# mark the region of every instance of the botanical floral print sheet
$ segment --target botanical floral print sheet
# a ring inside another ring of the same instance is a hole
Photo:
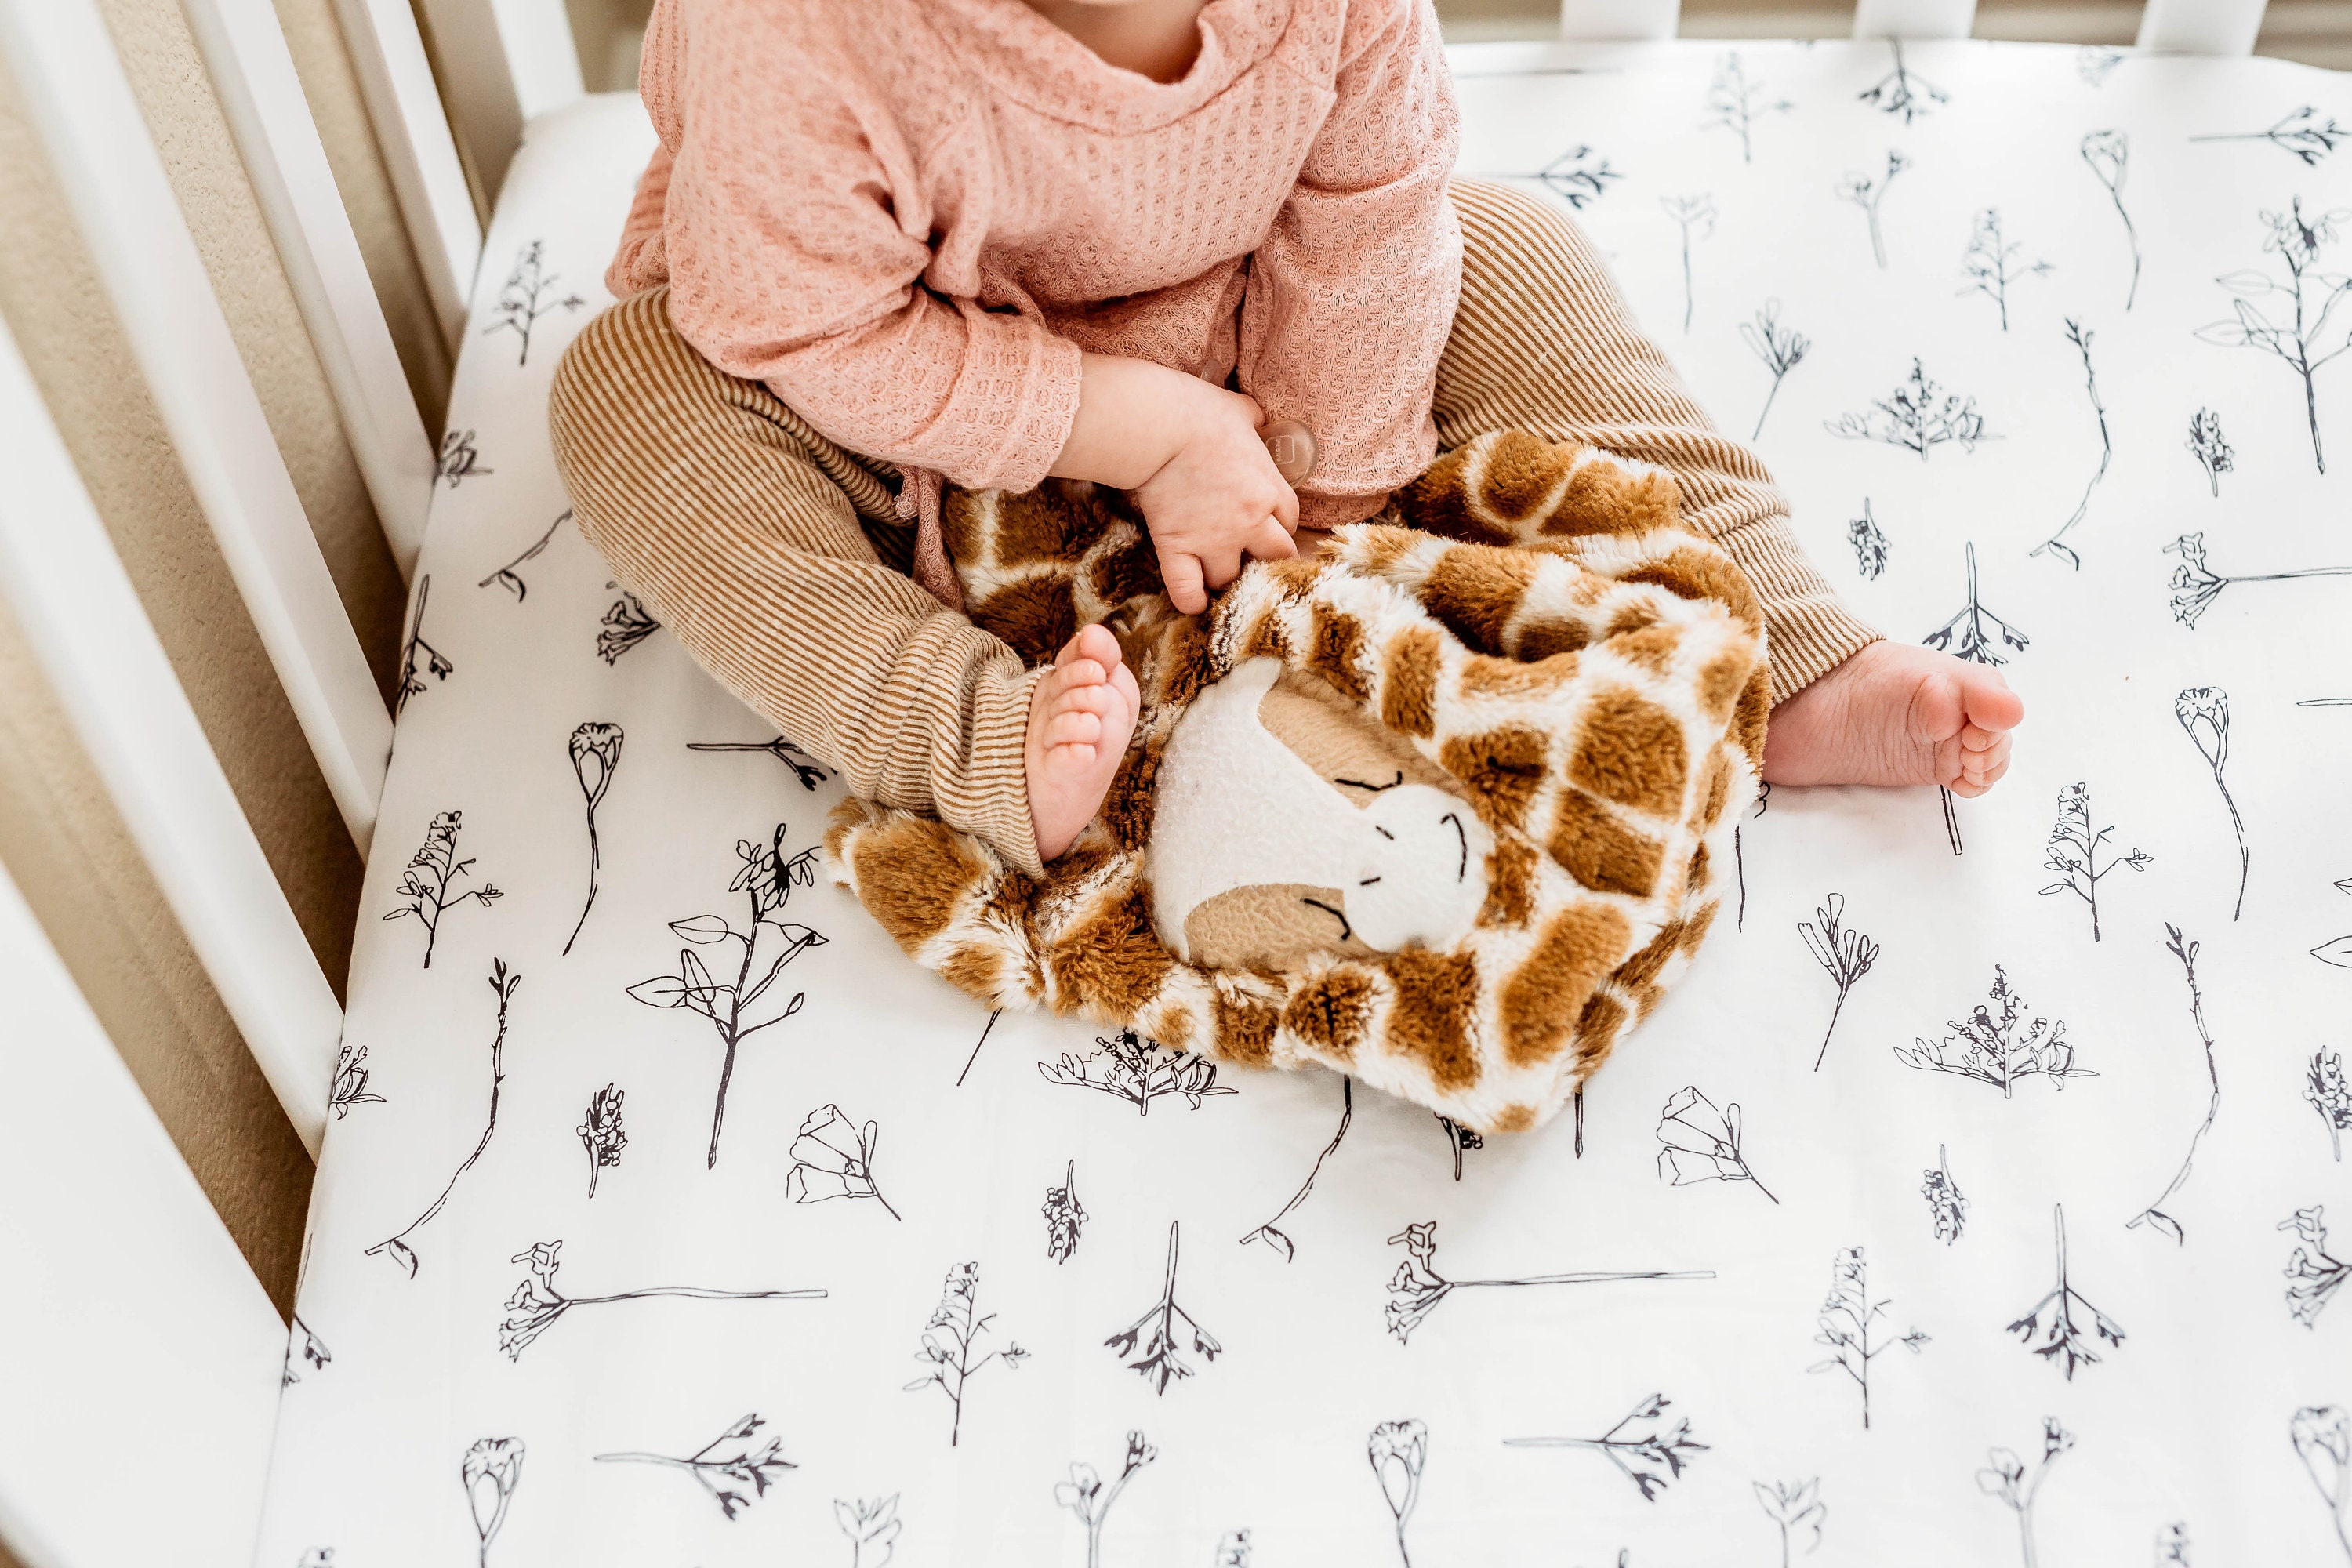
[[[1758,441],[1838,590],[1890,635],[2001,667],[2030,706],[2011,775],[1990,797],[1783,788],[1740,827],[1738,897],[1690,979],[1592,1082],[1579,1112],[1534,1135],[1486,1140],[1328,1074],[1254,1076],[1063,1020],[988,1015],[911,965],[823,874],[816,847],[839,781],[706,679],[571,527],[543,431],[551,365],[604,297],[595,282],[650,139],[634,102],[597,100],[535,125],[494,224],[404,648],[403,703],[290,1350],[263,1568],[771,1563],[1223,1568],[1340,1564],[2352,1565],[2352,824],[2340,783],[2352,767],[2352,91],[2305,68],[2036,47],[1869,44],[1474,48],[1456,55],[1469,173],[1517,179],[1578,211],[1640,313],[1725,426]]]

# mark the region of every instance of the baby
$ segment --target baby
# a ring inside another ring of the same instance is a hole
[[[2022,704],[1992,669],[1884,640],[1844,611],[1789,533],[1785,506],[1753,456],[1717,434],[1630,321],[1593,252],[1563,213],[1510,189],[1451,180],[1457,117],[1429,0],[657,0],[646,40],[642,90],[659,138],[607,281],[622,302],[581,335],[559,371],[551,407],[556,449],[583,530],[712,673],[877,802],[934,813],[1033,871],[1067,848],[1099,806],[1136,722],[1138,689],[1111,634],[1087,627],[1041,673],[964,618],[940,522],[940,484],[1027,490],[1052,475],[1123,489],[1145,519],[1171,600],[1195,612],[1247,563],[1314,548],[1318,531],[1371,517],[1440,450],[1505,426],[1602,447],[1673,471],[1690,526],[1717,540],[1753,579],[1769,624],[1774,693],[1764,776],[1786,784],[1940,784],[1974,796],[2002,776]],[[1260,436],[1273,419],[1302,423],[1318,449],[1312,472],[1293,486]]]

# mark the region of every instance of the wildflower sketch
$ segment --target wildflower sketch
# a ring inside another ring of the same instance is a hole
[[[2095,1348],[2098,1342],[2119,1347],[2126,1336],[2122,1327],[2101,1312],[2071,1284],[2063,1205],[2053,1205],[2057,1281],[2027,1314],[2006,1325],[2005,1331],[2018,1335],[2021,1343],[2062,1372],[2070,1383],[2078,1367],[2096,1363],[2101,1358]],[[2075,1320],[2077,1309],[2089,1316],[2088,1331]]]
[[[2234,469],[2234,451],[2223,435],[2218,414],[2209,408],[2200,407],[2191,419],[2186,446],[2207,474],[2213,497],[2219,499],[2219,476]]]
[[[2343,1157],[2343,1133],[2352,1128],[2352,1082],[2348,1084],[2340,1052],[2330,1052],[2323,1048],[2314,1052],[2307,1068],[2306,1082],[2301,1096],[2314,1108],[2329,1131],[2333,1158],[2340,1163]]]
[[[798,1467],[782,1457],[782,1439],[772,1433],[763,1438],[759,1435],[766,1422],[756,1412],[748,1413],[693,1454],[678,1457],[637,1450],[594,1455],[595,1462],[651,1464],[684,1471],[698,1483],[720,1508],[724,1518],[730,1521],[761,1498],[771,1485],[782,1480],[782,1472]]]
[[[1148,1383],[1157,1383],[1153,1392],[1163,1396],[1171,1382],[1194,1375],[1196,1369],[1183,1359],[1188,1352],[1201,1355],[1205,1365],[1223,1352],[1223,1345],[1178,1304],[1175,1295],[1179,1259],[1179,1224],[1171,1221],[1165,1277],[1161,1297],[1132,1323],[1104,1340],[1104,1345]]]
[[[2191,142],[2261,142],[2271,144],[2296,158],[2305,167],[2315,166],[2352,133],[2352,130],[2337,124],[2331,117],[2322,117],[2315,107],[2306,104],[2289,112],[2263,130],[2247,132],[2197,135],[2186,139]]]
[[[294,1364],[298,1356],[315,1371],[322,1371],[333,1359],[332,1353],[323,1340],[306,1324],[299,1310],[291,1314],[288,1344],[281,1366],[281,1388],[302,1381]]]
[[[1922,1194],[1929,1205],[1934,1237],[1950,1246],[1961,1237],[1969,1204],[1950,1173],[1947,1146],[1939,1144],[1938,1165],[1923,1172]]]
[[[2101,457],[2074,511],[2056,531],[2029,553],[2038,555],[2046,552],[2063,559],[2077,571],[2082,563],[2076,552],[2063,542],[2063,537],[2081,522],[2086,515],[2091,496],[2105,477],[2113,457],[2113,446],[2105,407],[2100,396],[2090,347],[2095,334],[2071,317],[2065,321],[2065,336],[2080,353],[2085,377],[2086,389],[2101,437]]]
[[[1409,1223],[1403,1231],[1389,1238],[1389,1246],[1404,1246],[1408,1256],[1391,1278],[1384,1315],[1389,1331],[1402,1344],[1450,1294],[1462,1289],[1515,1288],[1633,1281],[1702,1280],[1717,1278],[1713,1270],[1588,1271],[1501,1279],[1452,1279],[1436,1272],[1433,1263],[1435,1221]]]
[[[1286,1262],[1293,1260],[1296,1247],[1288,1235],[1278,1228],[1279,1223],[1299,1206],[1310,1194],[1325,1162],[1335,1152],[1345,1137],[1352,1121],[1352,1078],[1344,1076],[1340,1079],[1342,1111],[1333,1136],[1318,1154],[1302,1184],[1274,1217],[1239,1238],[1239,1244],[1245,1246],[1254,1241],[1262,1241],[1271,1249],[1280,1254]]]
[[[1828,1510],[1819,1498],[1819,1477],[1793,1482],[1752,1482],[1760,1508],[1780,1531],[1781,1568],[1790,1568],[1792,1542],[1800,1531],[1810,1530],[1811,1535],[1803,1549],[1808,1554],[1819,1548]]]
[[[1964,854],[1964,847],[1957,816],[1956,798],[1949,787],[1938,787],[1943,819],[1947,829],[1948,842],[1952,854],[1956,857]]]
[[[2126,231],[2132,264],[2125,310],[2129,310],[2134,302],[2142,262],[2135,227],[2121,195],[2129,172],[2130,149],[2128,134],[2121,130],[2108,129],[2086,132],[2079,145],[2080,157],[2107,192]]]
[[[477,431],[468,428],[446,432],[437,449],[436,468],[436,479],[446,480],[453,491],[467,478],[489,477],[497,471],[480,466],[479,454],[475,443]]]
[[[958,1447],[967,1381],[993,1361],[1013,1371],[1030,1353],[1010,1339],[1001,1349],[976,1354],[980,1339],[991,1333],[995,1313],[978,1314],[979,1263],[970,1261],[953,1265],[946,1275],[939,1304],[926,1324],[917,1358],[929,1365],[926,1373],[904,1385],[902,1392],[916,1392],[937,1385],[950,1401],[952,1410],[950,1447]]]
[[[1219,1539],[1213,1568],[1252,1568],[1252,1531],[1247,1528],[1237,1528],[1227,1531]]]
[[[1968,596],[1964,607],[1940,627],[1921,639],[1924,647],[1950,652],[1956,657],[1991,667],[2008,662],[1998,647],[2024,650],[2031,641],[2020,629],[1984,608],[1979,591],[1973,542],[1964,545]]]
[[[1672,1095],[1662,1109],[1656,1134],[1662,1146],[1656,1160],[1659,1175],[1675,1186],[1717,1180],[1749,1183],[1777,1205],[1780,1200],[1751,1173],[1741,1145],[1743,1132],[1740,1106],[1734,1101],[1720,1110],[1694,1086],[1685,1086]]]
[[[790,768],[803,789],[812,792],[832,776],[831,773],[799,746],[781,734],[768,742],[688,742],[688,750],[709,752],[761,752],[772,755]]]
[[[2155,1561],[2157,1568],[2192,1568],[2189,1549],[2190,1543],[2185,1521],[2173,1521],[2163,1528],[2157,1540]]]
[[[590,1098],[583,1123],[575,1130],[585,1150],[592,1169],[587,1196],[594,1198],[602,1169],[617,1167],[628,1141],[622,1118],[625,1092],[618,1089],[615,1083],[610,1082]]]
[[[2181,1165],[2169,1184],[2152,1204],[2126,1223],[2126,1228],[2135,1228],[2145,1223],[2185,1246],[2185,1235],[2179,1222],[2162,1208],[2189,1178],[2196,1152],[2218,1114],[2220,1089],[2213,1041],[2202,1014],[2201,998],[2195,965],[2201,944],[2185,939],[2179,927],[2167,922],[2168,950],[2181,963],[2191,1000],[2191,1017],[2203,1047],[2210,1089],[2205,1117],[2191,1137]]]
[[[1416,1417],[1379,1423],[1368,1438],[1367,1457],[1392,1521],[1393,1531],[1402,1568],[1412,1568],[1405,1530],[1415,1507],[1428,1458],[1429,1437],[1425,1423]]]
[[[544,240],[533,239],[521,246],[509,274],[489,312],[490,324],[482,331],[485,337],[501,330],[513,331],[520,341],[518,365],[527,363],[533,328],[539,320],[557,310],[578,311],[588,301],[576,292],[557,296],[553,289],[560,275],[544,269]]]
[[[2064,1022],[2039,1016],[2028,1016],[2029,1004],[2011,987],[2003,967],[1997,963],[1989,1005],[1979,1005],[1964,1019],[1947,1022],[1958,1038],[1948,1036],[1937,1044],[1916,1037],[1913,1048],[1893,1047],[1896,1058],[1914,1068],[1960,1075],[2000,1089],[2007,1100],[2019,1081],[2032,1076],[2047,1077],[2059,1090],[2069,1079],[2098,1075],[2074,1066],[2074,1047],[2064,1038]]]
[[[956,1087],[961,1088],[991,1033],[1001,1013],[1000,1009],[991,1012],[975,1044],[956,1080]]]
[[[2328,323],[2352,284],[2352,276],[2320,270],[2321,251],[2339,239],[2337,226],[2352,216],[2352,211],[2337,208],[2306,217],[2297,196],[2284,215],[2266,208],[2259,215],[2269,231],[2262,249],[2279,257],[2287,277],[2283,283],[2266,271],[2247,268],[2218,277],[2214,281],[2232,295],[2233,319],[2196,328],[2194,337],[2217,346],[2251,348],[2271,354],[2297,374],[2305,395],[2305,409],[2317,472],[2326,471],[2316,415],[2315,373],[2352,345],[2352,322]],[[2274,295],[2277,321],[2257,301]]]
[[[673,1286],[648,1287],[596,1296],[569,1297],[555,1285],[562,1240],[534,1242],[527,1251],[510,1257],[509,1262],[526,1265],[530,1273],[509,1296],[498,1332],[499,1349],[518,1363],[523,1351],[569,1312],[578,1308],[661,1298],[677,1298],[704,1300],[803,1300],[825,1299],[827,1291],[822,1289],[745,1291]]]
[[[486,909],[504,893],[487,880],[478,889],[458,891],[456,885],[469,876],[475,858],[456,859],[457,840],[462,828],[462,812],[452,810],[439,813],[430,822],[425,840],[405,867],[402,881],[394,891],[407,901],[381,917],[386,921],[413,917],[423,924],[427,934],[422,967],[429,969],[444,913],[472,900]]]
[[[2306,568],[2279,573],[2247,574],[2220,574],[2208,567],[2201,531],[2179,536],[2163,549],[2181,558],[2169,581],[2173,618],[2191,630],[2224,588],[2233,583],[2273,582],[2330,576],[2352,575],[2352,566]]]
[[[1947,93],[1908,69],[1903,58],[1902,41],[1890,38],[1894,58],[1893,68],[1874,85],[1858,95],[1859,100],[1890,115],[1899,115],[1906,125],[1949,100]]]
[[[1710,193],[1700,193],[1693,195],[1660,197],[1661,206],[1678,226],[1685,298],[1683,329],[1686,334],[1690,329],[1695,300],[1691,254],[1694,239],[1711,237],[1717,213]]]
[[[2003,1502],[2016,1516],[2020,1531],[2023,1568],[2039,1568],[2032,1526],[2032,1507],[2056,1458],[2074,1447],[2074,1436],[2063,1429],[2054,1416],[2043,1417],[2043,1449],[2031,1472],[2012,1450],[1998,1447],[1989,1451],[1989,1467],[1976,1472],[1979,1489]]]
[[[849,1568],[886,1568],[895,1551],[895,1542],[903,1527],[898,1517],[898,1494],[870,1500],[834,1500],[835,1524],[853,1547]]]
[[[526,1452],[525,1444],[520,1437],[485,1437],[473,1442],[461,1460],[460,1477],[478,1538],[478,1568],[487,1568],[488,1549],[502,1526],[519,1482]]]
[[[826,1103],[807,1114],[787,1152],[794,1163],[786,1179],[785,1192],[794,1204],[803,1205],[838,1198],[874,1199],[895,1219],[902,1217],[877,1188],[873,1168],[874,1152],[878,1143],[877,1123],[870,1119],[860,1127],[845,1117],[836,1105]]]
[[[1750,440],[1759,439],[1767,416],[1786,374],[1803,360],[1811,347],[1811,340],[1792,328],[1784,328],[1779,321],[1780,301],[1769,299],[1750,321],[1740,324],[1739,332],[1743,341],[1773,377]]]
[[[591,721],[580,724],[570,736],[568,751],[575,778],[584,796],[589,846],[589,868],[586,897],[574,928],[562,952],[567,956],[595,901],[601,859],[596,814],[619,762],[625,735],[618,724]]]
[[[519,568],[534,559],[546,550],[558,529],[574,516],[572,508],[565,508],[535,542],[518,555],[480,580],[477,588],[486,588],[496,584],[512,593],[519,604],[527,598],[528,585],[520,574]]]
[[[367,1091],[372,1071],[366,1066],[367,1047],[347,1034],[339,1047],[338,1060],[331,1090],[330,1107],[337,1119],[343,1118],[353,1106],[367,1103],[384,1103],[384,1097]]]
[[[484,1129],[474,1149],[457,1167],[433,1203],[400,1231],[365,1249],[365,1256],[384,1256],[402,1268],[409,1279],[415,1279],[420,1262],[407,1238],[436,1217],[446,1204],[460,1178],[478,1161],[495,1133],[503,1082],[503,1046],[507,1035],[509,1005],[520,980],[520,974],[510,974],[502,960],[494,960],[488,983],[498,997],[496,1026],[490,1047],[490,1090]]]
[[[2008,239],[1997,208],[1986,207],[1976,216],[1960,268],[1969,281],[1958,293],[1980,292],[1996,305],[2002,331],[2009,330],[2008,292],[2011,282],[2022,279],[2044,275],[2053,270],[2052,264],[2040,258],[2030,262],[2019,260],[2025,247],[2021,242]]]
[[[2328,1252],[2323,1205],[2316,1205],[2298,1209],[2290,1219],[2281,1222],[2276,1228],[2294,1231],[2300,1239],[2284,1273],[2289,1281],[2285,1295],[2292,1316],[2307,1328],[2315,1328],[2320,1314],[2352,1275],[2352,1260],[2336,1258]]]
[[[1484,1148],[1484,1137],[1477,1131],[1441,1113],[1433,1113],[1434,1119],[1446,1138],[1452,1158],[1454,1181],[1462,1180],[1465,1152]]]
[[[1876,1323],[1892,1304],[1892,1298],[1871,1299],[1864,1249],[1857,1246],[1841,1250],[1833,1262],[1832,1284],[1819,1314],[1814,1342],[1832,1349],[1832,1355],[1806,1368],[1809,1374],[1843,1370],[1859,1389],[1864,1430],[1871,1428],[1871,1363],[1886,1351],[1898,1345],[1916,1354],[1931,1341],[1915,1326],[1899,1335],[1888,1339],[1876,1332]]]
[[[1757,123],[1767,115],[1790,112],[1795,105],[1788,100],[1770,97],[1760,80],[1750,80],[1739,53],[1730,50],[1719,58],[1706,93],[1707,118],[1702,122],[1701,130],[1725,129],[1738,136],[1744,163],[1752,163],[1752,135]]]
[[[400,657],[400,683],[394,698],[394,718],[404,711],[407,700],[426,691],[425,676],[443,681],[455,671],[455,665],[423,637],[422,626],[430,589],[431,574],[424,574],[418,578],[415,596]]]
[[[1101,1568],[1101,1532],[1109,1510],[1133,1477],[1154,1461],[1158,1453],[1139,1429],[1127,1433],[1127,1446],[1119,1474],[1107,1485],[1091,1465],[1075,1461],[1069,1466],[1069,1479],[1054,1486],[1055,1501],[1078,1520],[1086,1531],[1087,1568]]]
[[[785,857],[785,825],[779,823],[766,844],[739,839],[735,851],[741,863],[728,889],[744,893],[749,906],[747,928],[739,931],[721,917],[708,914],[669,923],[669,930],[690,944],[680,951],[678,971],[647,979],[627,988],[629,997],[650,1007],[690,1009],[709,1019],[724,1050],[706,1166],[715,1167],[729,1089],[740,1046],[751,1036],[794,1016],[803,1004],[805,993],[796,992],[781,1006],[758,1005],[772,992],[781,971],[803,952],[827,940],[813,929],[780,919],[794,886],[814,886],[816,846]],[[709,949],[723,975],[730,943],[739,951],[732,980],[717,978],[696,949]]]
[[[1848,522],[1848,541],[1855,554],[1857,571],[1865,580],[1876,580],[1884,574],[1888,557],[1888,540],[1874,520],[1870,499],[1865,497],[1862,515]]]
[[[1735,826],[1733,837],[1738,900],[1736,916],[1736,930],[1743,931],[1747,892],[1744,861],[1744,822]],[[1767,782],[1759,784],[1754,806],[1749,815],[1750,820],[1764,815],[1769,808],[1771,785]],[[1579,1088],[1577,1104],[1579,1116],[1578,1153],[1581,1154],[1581,1087]]]
[[[661,628],[661,624],[650,616],[634,592],[618,590],[619,596],[602,616],[604,629],[597,635],[597,654],[609,667]],[[617,588],[617,584],[608,584],[608,587]]]
[[[2295,1412],[2290,1422],[2290,1441],[2329,1510],[2331,1523],[2348,1563],[2352,1563],[2352,1413],[2337,1406],[2305,1406]]]
[[[2122,50],[2111,47],[2084,47],[2075,51],[2075,67],[2078,77],[2087,84],[2095,88],[2103,86],[2106,78],[2126,58]]]
[[[2110,847],[2102,865],[2100,850],[2114,829],[2111,826],[2092,829],[2086,784],[2078,782],[2059,790],[2055,820],[2045,845],[2045,868],[2062,873],[2063,879],[2038,889],[2042,896],[2071,891],[2088,906],[2095,942],[2100,940],[2098,884],[2115,869],[2125,866],[2140,872],[2154,858],[2137,847],[2118,858]]]
[[[1837,196],[1860,207],[1866,216],[1874,259],[1879,268],[1885,270],[1888,265],[1880,218],[1880,208],[1886,193],[1896,177],[1910,166],[1910,162],[1900,151],[1891,150],[1887,153],[1884,173],[1877,175],[1848,171],[1836,186]]]
[[[1075,1158],[1066,1162],[1064,1184],[1048,1187],[1041,1212],[1047,1223],[1047,1257],[1057,1263],[1066,1263],[1074,1254],[1088,1215],[1075,1190]]]
[[[2176,697],[2175,718],[2206,761],[2231,816],[2241,859],[2241,879],[2232,916],[2233,921],[2241,917],[2250,868],[2250,852],[2240,815],[2224,776],[2230,742],[2230,707],[2227,692],[2217,687],[2185,689]]]
[[[1813,1069],[1819,1072],[1844,1002],[1853,986],[1873,968],[1879,952],[1878,944],[1864,933],[1843,927],[1844,901],[1842,894],[1832,892],[1815,912],[1815,921],[1801,921],[1798,927],[1813,956],[1829,975],[1837,990],[1834,1005]]]
[[[1612,168],[1605,157],[1597,157],[1592,147],[1579,143],[1553,160],[1537,175],[1538,182],[1575,210],[1580,210],[1605,194],[1607,182],[1623,178],[1622,173]]]
[[[1532,1436],[1505,1439],[1507,1447],[1585,1449],[1603,1454],[1638,1488],[1644,1500],[1653,1501],[1678,1478],[1696,1454],[1706,1451],[1709,1446],[1696,1442],[1688,1419],[1678,1417],[1668,1426],[1664,1414],[1673,1403],[1659,1394],[1652,1394],[1599,1437]]]
[[[1868,412],[1842,414],[1835,421],[1825,422],[1825,428],[1841,438],[1872,440],[1913,452],[1926,461],[1935,447],[1957,441],[1964,451],[1972,451],[1977,442],[1990,439],[1973,397],[1944,393],[1941,384],[1926,375],[1922,361],[1915,356],[1909,379],[1884,396],[1874,400]]]
[[[1173,1095],[1181,1097],[1191,1110],[1198,1110],[1204,1098],[1235,1092],[1216,1083],[1217,1066],[1208,1058],[1174,1050],[1138,1035],[1132,1028],[1121,1028],[1115,1037],[1097,1037],[1096,1044],[1104,1048],[1077,1058],[1065,1053],[1056,1063],[1038,1063],[1038,1069],[1046,1081],[1061,1086],[1090,1089],[1134,1105],[1145,1116],[1152,1100]]]

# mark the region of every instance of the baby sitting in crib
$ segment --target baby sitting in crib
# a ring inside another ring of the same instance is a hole
[[[1564,213],[1509,188],[1448,178],[1458,142],[1453,90],[1428,0],[659,0],[645,40],[642,90],[659,137],[607,280],[620,300],[564,359],[553,397],[556,449],[583,530],[712,674],[879,804],[934,814],[1034,874],[1063,853],[1096,815],[1136,725],[1139,692],[1115,637],[1088,626],[1035,671],[967,618],[940,540],[940,486],[1025,492],[1053,475],[1126,490],[1146,521],[1171,600],[1196,612],[1247,563],[1314,549],[1318,532],[1372,517],[1440,452],[1507,426],[1621,454],[1671,472],[1690,529],[1718,542],[1751,578],[1769,628],[1772,700],[1764,777],[1787,784],[1939,784],[1975,796],[2002,776],[2022,706],[1994,670],[1881,638],[1846,612],[1794,542],[1780,496],[1753,455],[1717,433],[1632,321],[1591,247]],[[1301,422],[1317,447],[1311,475],[1289,483],[1259,435],[1271,418]]]

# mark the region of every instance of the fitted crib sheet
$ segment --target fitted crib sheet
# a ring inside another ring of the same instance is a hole
[[[1682,45],[1458,50],[1465,172],[1515,180],[1577,210],[1639,311],[1724,426],[1760,443],[1815,561],[1875,625],[2002,668],[2030,705],[2011,775],[1991,796],[1781,788],[1740,828],[1737,892],[1695,973],[1550,1128],[1484,1141],[1328,1074],[1253,1075],[1058,1019],[987,1014],[907,961],[815,863],[838,781],[706,679],[571,526],[544,434],[547,379],[566,339],[606,300],[596,282],[651,137],[634,100],[595,100],[533,123],[493,222],[409,622],[398,736],[352,967],[349,1023],[313,1208],[259,1562],[267,1568],[769,1563],[1044,1565],[2352,1563],[2352,1324],[2345,1004],[2352,963],[2352,580],[2342,465],[2352,461],[2347,341],[2352,98],[2338,77],[2294,67],[2011,45]]]

